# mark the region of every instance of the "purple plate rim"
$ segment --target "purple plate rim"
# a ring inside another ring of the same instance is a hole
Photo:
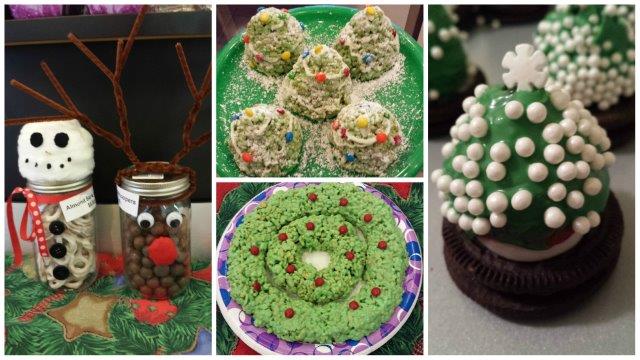
[[[363,355],[373,352],[395,335],[406,321],[418,300],[423,276],[423,267],[422,254],[419,240],[407,217],[393,201],[372,186],[363,183],[353,182],[357,186],[379,198],[389,205],[397,225],[402,231],[406,244],[415,243],[407,249],[409,264],[403,284],[403,293],[402,302],[397,305],[390,319],[381,325],[379,329],[357,341],[349,340],[344,343],[334,344],[318,344],[290,342],[278,338],[264,329],[253,326],[251,316],[243,312],[241,306],[231,298],[226,273],[227,251],[236,229],[242,222],[244,216],[254,210],[259,203],[266,200],[276,192],[299,188],[318,183],[314,182],[283,182],[272,185],[254,197],[237,212],[224,230],[217,248],[217,281],[216,300],[224,318],[236,335],[254,350],[261,354],[280,355]]]

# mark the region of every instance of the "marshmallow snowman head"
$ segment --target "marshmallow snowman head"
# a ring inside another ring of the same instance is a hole
[[[81,126],[77,119],[70,120],[28,123],[22,127],[18,139],[18,157],[20,174],[30,182],[42,184],[53,184],[80,180],[92,174],[94,168],[93,145],[93,139],[89,132]]]

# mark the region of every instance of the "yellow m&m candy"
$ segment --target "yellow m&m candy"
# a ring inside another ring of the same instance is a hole
[[[315,54],[319,54],[321,53],[323,49],[323,45],[316,45],[314,48],[314,50]]]
[[[281,55],[281,59],[285,61],[289,61],[291,57],[291,53],[288,51],[284,51]]]
[[[367,6],[365,9],[366,14],[369,15],[375,15],[376,11],[374,7],[370,6]]]
[[[368,125],[368,120],[367,118],[363,116],[359,116],[356,121],[356,126],[360,128],[366,128]]]
[[[246,108],[244,111],[245,115],[249,117],[252,117],[254,114],[253,110],[250,108]]]
[[[265,13],[263,13],[259,15],[259,20],[263,25],[268,23],[270,21],[270,17],[269,14]]]

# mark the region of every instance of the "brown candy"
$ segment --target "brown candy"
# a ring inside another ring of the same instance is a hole
[[[170,271],[170,270],[169,266],[155,266],[153,270],[155,275],[159,277],[163,277],[168,275]]]
[[[140,269],[140,276],[145,279],[150,279],[152,276],[153,278],[153,273],[151,269],[144,267]]]
[[[169,276],[165,276],[160,281],[162,286],[165,287],[169,288],[175,284],[175,281],[173,277]]]
[[[143,257],[141,261],[143,267],[146,268],[150,269],[153,268],[154,264],[149,258],[145,257]]]
[[[139,272],[141,268],[139,264],[134,262],[130,263],[129,262],[128,269],[131,274],[136,274]]]
[[[157,221],[156,221],[154,225],[152,227],[150,231],[152,235],[156,236],[160,236],[165,234],[165,226],[163,222]]]
[[[176,264],[171,266],[171,274],[175,276],[181,276],[183,275],[185,271],[185,267],[181,264]]]
[[[148,286],[153,289],[157,288],[160,286],[160,282],[158,278],[156,277],[154,277],[146,281],[147,286]]]
[[[181,289],[178,285],[174,285],[169,288],[169,294],[170,296],[174,296],[175,295],[181,291]]]
[[[132,262],[136,263],[140,263],[140,262],[142,258],[141,252],[133,250],[129,255],[129,261]]]
[[[147,234],[145,238],[145,241],[146,245],[152,244],[151,243],[155,238],[156,237],[150,234]]]
[[[189,283],[190,279],[187,277],[183,277],[178,280],[178,284],[181,288],[185,288]]]
[[[152,294],[153,290],[150,287],[146,286],[141,286],[139,290],[140,290],[141,293],[145,295],[149,295]]]
[[[162,287],[159,287],[154,290],[154,296],[157,298],[166,298],[167,296],[167,291],[166,289]]]
[[[138,250],[143,248],[145,245],[145,237],[138,235],[133,240],[133,247]]]
[[[136,274],[132,276],[132,282],[135,286],[137,288],[145,284],[145,281],[140,275]]]

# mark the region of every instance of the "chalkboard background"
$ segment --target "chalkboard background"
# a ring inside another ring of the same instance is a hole
[[[113,68],[116,40],[127,36],[135,15],[108,15],[104,16],[72,16],[34,20],[5,20],[5,118],[41,115],[55,115],[55,111],[10,86],[9,81],[14,78],[62,103],[38,64],[43,60],[47,62],[81,111],[87,114],[96,123],[120,136],[118,121],[110,81],[72,44],[66,40],[66,33],[73,32],[81,39],[91,39],[84,42],[108,67]],[[132,145],[137,155],[144,161],[169,160],[182,147],[181,130],[192,102],[173,46],[178,41],[182,42],[195,82],[199,85],[212,58],[211,39],[211,13],[207,11],[186,13],[148,14],[127,62],[121,82],[128,108]],[[116,203],[114,180],[117,170],[129,166],[130,162],[122,152],[114,148],[105,140],[94,135],[95,160],[94,189],[99,203]],[[212,189],[211,174],[211,142],[190,153],[180,164],[196,169],[198,176],[198,188],[192,201],[210,202]],[[5,132],[5,199],[14,187],[24,185],[25,181],[19,174],[17,164],[17,138],[20,127],[6,127]],[[192,133],[194,138],[211,128],[211,102],[210,97],[204,104]]]

